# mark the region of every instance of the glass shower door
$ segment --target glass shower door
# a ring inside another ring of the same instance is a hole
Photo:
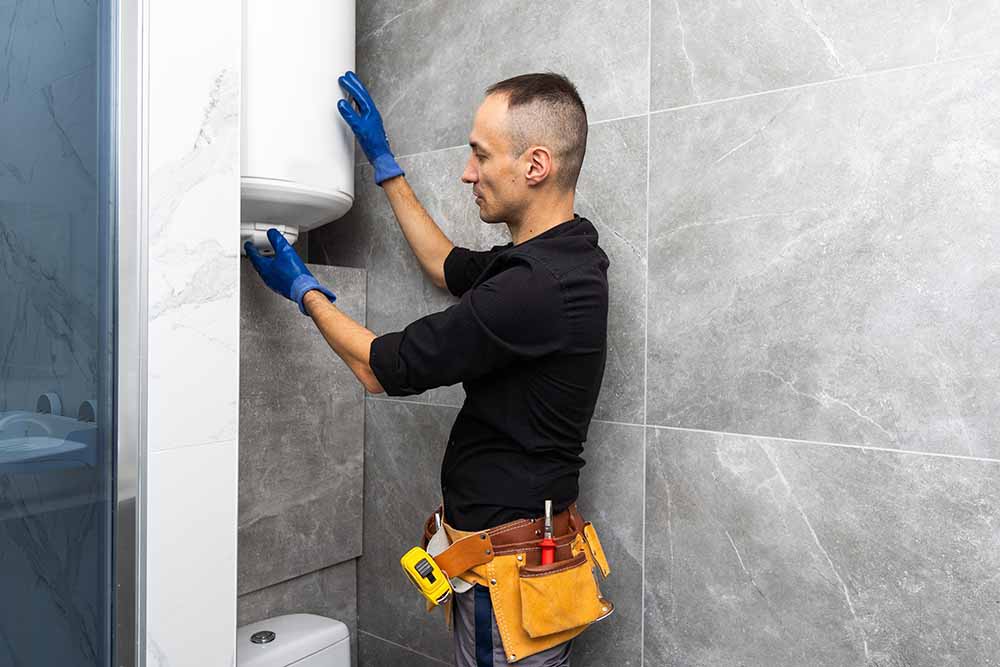
[[[0,667],[103,666],[111,664],[113,501],[114,497],[113,358],[114,287],[113,72],[114,49],[113,12],[105,0],[0,0]]]

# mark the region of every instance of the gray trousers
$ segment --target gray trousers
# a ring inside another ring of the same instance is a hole
[[[488,588],[477,584],[464,593],[454,595],[453,618],[455,661],[456,667],[502,667],[510,664],[506,658],[497,626],[495,621]],[[570,667],[571,641],[569,641],[513,663],[516,667]]]

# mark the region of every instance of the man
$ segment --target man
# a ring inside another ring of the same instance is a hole
[[[384,189],[402,231],[422,267],[434,284],[462,298],[456,305],[413,322],[400,332],[377,336],[336,309],[333,292],[319,284],[277,230],[267,233],[276,253],[273,259],[262,257],[247,243],[247,253],[266,283],[312,317],[325,339],[371,393],[409,395],[462,381],[467,397],[452,429],[442,465],[441,480],[445,525],[456,531],[482,531],[540,517],[546,499],[560,518],[575,510],[581,456],[605,367],[608,299],[607,261],[592,223],[574,214],[574,191],[586,151],[587,115],[575,87],[564,77],[550,73],[521,75],[492,85],[476,113],[469,141],[471,154],[461,179],[470,185],[484,223],[506,223],[513,242],[482,252],[454,246],[422,207],[391,152],[380,115],[361,81],[350,71],[339,80],[355,105],[343,99],[338,106],[374,168],[374,180]],[[455,646],[457,665],[505,665],[509,658],[527,666],[569,666],[571,640],[543,649],[526,635],[512,639],[509,631],[499,631],[490,603],[490,591],[478,583],[454,600]]]

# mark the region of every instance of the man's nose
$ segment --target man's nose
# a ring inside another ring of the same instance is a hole
[[[478,181],[478,175],[472,163],[472,159],[470,158],[466,165],[461,178],[462,182],[470,184],[474,183]]]

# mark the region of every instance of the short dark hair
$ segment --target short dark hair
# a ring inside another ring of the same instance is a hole
[[[531,145],[545,145],[554,151],[558,160],[556,180],[564,189],[573,189],[577,182],[585,156],[588,127],[585,107],[574,84],[564,75],[550,72],[519,75],[493,84],[486,89],[486,95],[501,94],[507,98],[512,146],[515,155],[519,155]]]

